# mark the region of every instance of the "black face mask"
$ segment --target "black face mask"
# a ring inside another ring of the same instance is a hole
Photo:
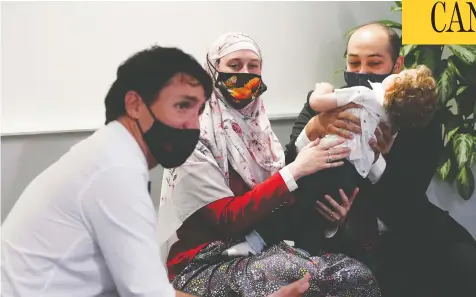
[[[151,110],[147,107],[154,121],[149,130],[143,132],[139,123],[137,122],[138,127],[142,134],[144,141],[152,155],[160,165],[167,169],[178,167],[184,163],[193,152],[198,142],[200,134],[200,129],[179,129],[168,126],[158,120],[154,115]]]
[[[382,83],[384,79],[391,75],[392,74],[395,67],[396,62],[395,62],[390,73],[384,74],[362,73],[345,71],[344,74],[344,78],[347,85],[347,87],[361,86],[365,86],[366,87],[371,88],[369,81],[373,83]]]
[[[348,87],[360,86],[364,86],[370,88],[371,88],[369,81],[373,83],[382,83],[385,78],[386,78],[393,73],[383,74],[362,73],[345,71],[344,74],[344,78],[346,83]]]
[[[225,100],[235,109],[242,109],[252,102],[267,90],[267,86],[262,81],[262,77],[259,75],[251,73],[231,73],[219,72],[217,68],[212,64],[207,56],[207,64],[216,71],[218,75],[215,81],[215,86],[222,94]]]
[[[224,97],[224,98],[233,108],[240,109],[245,107],[267,90],[267,86],[263,83],[260,75],[249,73],[229,73],[219,72],[215,85],[220,91]]]

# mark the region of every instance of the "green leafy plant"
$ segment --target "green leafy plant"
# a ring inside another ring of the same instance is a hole
[[[476,164],[476,125],[475,121],[476,113],[476,45],[402,45],[401,53],[404,57],[404,68],[410,68],[423,64],[431,69],[438,85],[438,93],[439,101],[437,114],[442,120],[443,127],[442,136],[445,148],[443,155],[436,173],[437,177],[451,184],[455,183],[460,196],[467,201],[475,191],[475,178],[471,170],[472,166]],[[401,23],[389,20],[376,21],[396,30],[402,31]],[[402,7],[400,1],[395,1],[395,6],[391,6],[391,12],[401,13]],[[344,37],[348,38],[357,28],[349,31]]]

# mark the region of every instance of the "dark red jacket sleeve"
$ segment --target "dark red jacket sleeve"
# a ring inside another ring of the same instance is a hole
[[[286,202],[287,206],[294,204],[294,198],[279,172],[275,174],[262,183],[258,185],[250,191],[239,175],[235,172],[230,172],[230,185],[236,196],[232,197],[224,197],[214,202],[199,210],[200,215],[217,229],[220,233],[224,233],[228,236],[232,236],[251,229],[257,223]]]

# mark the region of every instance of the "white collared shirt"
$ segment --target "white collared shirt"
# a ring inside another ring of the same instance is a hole
[[[78,144],[33,180],[24,191],[2,225],[2,258],[1,265],[3,297],[47,296],[52,297],[78,296],[85,297],[134,297],[170,297],[175,296],[175,292],[167,277],[166,271],[162,262],[156,236],[156,218],[154,208],[147,187],[149,179],[148,166],[144,155],[136,141],[120,122],[112,122]]]

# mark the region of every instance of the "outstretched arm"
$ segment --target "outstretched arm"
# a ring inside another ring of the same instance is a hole
[[[372,90],[363,86],[359,86],[348,88],[336,89],[330,92],[330,90],[327,84],[316,84],[316,89],[312,93],[309,98],[309,104],[312,109],[317,112],[324,112],[332,110],[338,107],[344,106],[350,103],[355,103],[359,104],[364,101],[368,100],[369,96],[372,96]]]
[[[312,109],[317,112],[322,112],[331,110],[338,107],[337,100],[335,93],[331,93],[323,94],[317,93],[314,91],[311,95],[309,99],[309,103]]]
[[[318,112],[322,112],[326,111],[331,110],[337,107],[337,101],[335,96],[333,93],[335,88],[331,84],[327,83],[316,83],[314,91],[308,95],[308,102],[310,106],[314,111]]]

